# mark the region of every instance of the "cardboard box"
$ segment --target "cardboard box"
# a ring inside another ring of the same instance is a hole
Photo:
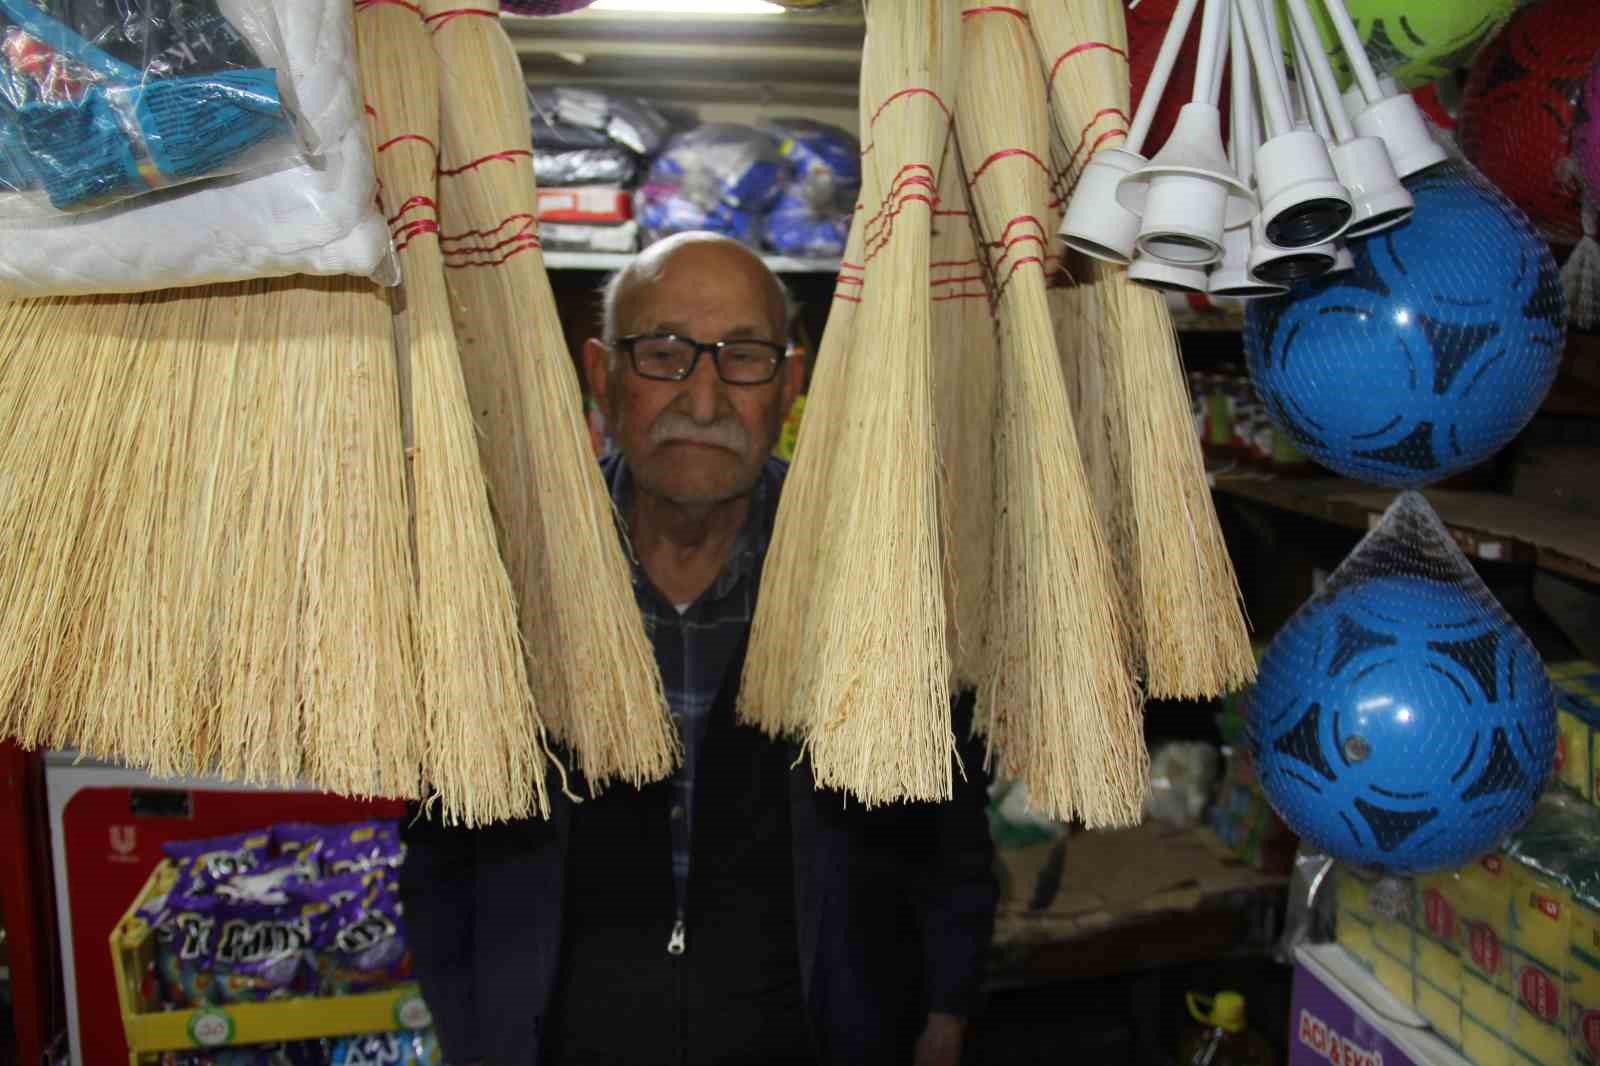
[[[1374,977],[1349,962],[1335,945],[1297,947],[1290,1024],[1289,1066],[1328,1066],[1329,1062],[1357,1066],[1469,1066],[1467,1060],[1426,1027],[1395,1020],[1405,1016],[1404,1005],[1394,1003]],[[1490,1066],[1513,1066],[1509,1061]],[[1482,1061],[1471,1066],[1486,1066]]]

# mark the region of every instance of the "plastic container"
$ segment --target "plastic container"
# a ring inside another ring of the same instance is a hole
[[[1248,1028],[1245,998],[1237,992],[1224,990],[1209,998],[1192,992],[1186,996],[1188,1010],[1195,1024],[1187,1026],[1178,1057],[1181,1066],[1274,1066],[1279,1061],[1264,1038]]]

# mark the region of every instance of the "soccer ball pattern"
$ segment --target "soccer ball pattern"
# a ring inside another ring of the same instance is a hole
[[[1549,249],[1515,208],[1467,168],[1447,163],[1408,180],[1417,211],[1408,223],[1351,245],[1356,269],[1298,287],[1286,296],[1252,301],[1247,310],[1245,345],[1251,376],[1276,423],[1313,459],[1345,476],[1389,486],[1414,487],[1442,479],[1485,460],[1509,442],[1535,414],[1556,375],[1564,345],[1566,312],[1558,271]]]
[[[1528,817],[1552,768],[1557,738],[1553,689],[1533,647],[1480,583],[1407,576],[1380,576],[1353,579],[1311,600],[1286,624],[1263,659],[1249,712],[1249,737],[1258,775],[1273,807],[1303,839],[1341,861],[1390,873],[1407,874],[1458,866],[1491,849]]]
[[[1582,193],[1571,163],[1582,95],[1592,62],[1600,49],[1600,20],[1593,0],[1546,0],[1519,12],[1474,61],[1463,98],[1458,134],[1465,156],[1525,212],[1550,240],[1566,245],[1581,238]]]
[[[1369,58],[1378,71],[1393,76],[1404,88],[1415,88],[1434,82],[1469,64],[1481,44],[1515,10],[1516,0],[1449,0],[1445,2],[1419,3],[1414,0],[1346,0],[1347,9],[1364,43]],[[1324,43],[1343,84],[1349,84],[1352,75],[1337,36],[1321,5],[1311,5]]]

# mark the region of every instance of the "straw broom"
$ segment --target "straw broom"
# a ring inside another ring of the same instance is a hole
[[[947,798],[951,794],[954,746],[950,720],[950,674],[941,556],[937,457],[933,429],[929,286],[930,214],[936,195],[936,171],[951,122],[948,102],[960,75],[958,11],[941,0],[908,0],[902,3],[873,3],[867,10],[869,57],[863,65],[863,98],[872,115],[862,129],[875,165],[863,190],[865,294],[851,333],[850,375],[870,379],[870,387],[851,387],[828,497],[838,504],[818,568],[816,656],[801,684],[810,722],[805,742],[818,786],[846,790],[867,804]]]
[[[371,108],[384,210],[395,226],[402,267],[408,366],[403,374],[413,431],[411,475],[414,487],[419,663],[427,728],[423,773],[442,800],[444,818],[471,824],[547,812],[541,726],[527,679],[513,589],[500,556],[476,441],[476,433],[450,318],[434,205],[439,88],[437,63],[421,19],[397,4],[374,4],[358,9],[357,32],[365,91]]]
[[[518,598],[534,691],[554,733],[570,746],[592,791],[615,779],[636,785],[666,776],[679,758],[679,737],[666,709],[658,669],[636,601],[612,503],[592,454],[578,387],[537,239],[537,197],[531,160],[531,132],[521,72],[515,52],[498,21],[496,0],[429,0],[422,7],[442,69],[443,143],[440,184],[442,245],[465,378],[481,433],[482,449],[507,565]]]
[[[1237,581],[1214,510],[1175,336],[1162,294],[1130,282],[1123,271],[1108,272],[1109,319],[1121,341],[1118,370],[1123,425],[1128,436],[1126,481],[1137,582],[1133,616],[1141,631],[1148,692],[1156,697],[1208,698],[1251,683],[1256,671]]]
[[[73,666],[71,635],[86,573],[99,562],[82,550],[96,522],[110,522],[101,508],[121,508],[120,501],[102,499],[97,490],[117,442],[101,430],[102,421],[126,407],[137,366],[132,359],[81,359],[100,342],[116,351],[130,335],[128,302],[109,298],[82,300],[49,299],[5,304],[0,320],[0,428],[0,593],[0,727],[26,747],[62,746],[72,741],[82,709],[50,699],[51,682]],[[38,443],[47,432],[49,449]]]
[[[1237,687],[1254,677],[1254,664],[1236,582],[1216,520],[1199,444],[1192,431],[1187,392],[1165,300],[1128,281],[1124,272],[1095,270],[1097,297],[1087,294],[1072,301],[1096,301],[1098,308],[1085,307],[1081,330],[1096,334],[1105,321],[1115,345],[1107,354],[1106,396],[1113,489],[1124,494],[1110,523],[1126,585],[1132,659],[1144,670],[1148,694],[1163,697],[1211,697]],[[1072,4],[1027,0],[1033,36],[1048,66],[1048,92],[1058,145],[1056,199],[1064,203],[1081,169],[1097,150],[1122,144],[1129,119],[1129,80],[1125,16],[1118,0],[1095,0]]]
[[[798,689],[809,637],[820,547],[828,533],[828,517],[836,502],[828,494],[850,384],[846,366],[856,310],[863,297],[862,232],[869,212],[858,207],[853,216],[808,395],[804,423],[778,505],[774,528],[764,566],[739,693],[739,719],[773,737],[802,734],[805,724]],[[864,171],[872,166],[870,155],[863,163]]]
[[[993,488],[995,361],[994,326],[969,214],[963,172],[956,144],[952,138],[941,166],[939,206],[935,213],[931,273],[931,307],[937,430],[947,508],[946,590],[955,684],[963,688],[977,688],[983,678],[995,499]]]
[[[1090,827],[1133,823],[1139,816],[1147,778],[1138,694],[1127,671],[1121,621],[1108,556],[1091,502],[1053,335],[1045,291],[1043,214],[1048,200],[1048,119],[1038,85],[1043,79],[1023,16],[1014,9],[975,5],[964,21],[964,71],[958,120],[972,203],[988,252],[1000,322],[999,441],[996,455],[998,510],[990,630],[995,649],[983,695],[990,719],[990,740],[1004,774],[1024,781],[1034,808],[1058,818],[1080,817]]]

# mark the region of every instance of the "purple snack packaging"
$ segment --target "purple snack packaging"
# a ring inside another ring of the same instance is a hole
[[[190,841],[173,841],[162,844],[163,853],[179,867],[179,888],[191,893],[208,891],[217,884],[256,869],[272,857],[272,838],[269,829],[240,834]]]
[[[328,910],[333,910],[355,901],[368,899],[376,891],[398,891],[392,872],[387,868],[381,867],[362,873],[350,873],[314,880],[292,880],[284,885],[284,891],[290,899],[306,903],[321,904]]]
[[[156,965],[164,1005],[175,1008],[199,1007],[219,1003],[217,987],[211,970],[211,952],[215,930],[217,900],[207,896],[193,896],[175,890],[165,898],[157,918],[152,924],[155,946]]]
[[[404,859],[404,848],[394,822],[386,820],[376,820],[337,827],[338,831],[324,838],[321,856],[325,876],[334,876],[355,872],[363,872],[380,867],[398,867]]]
[[[318,859],[319,845],[312,845],[295,852],[268,860],[249,872],[239,874],[215,885],[214,892],[219,897],[232,902],[253,902],[269,904],[285,904],[291,900],[286,888],[292,883],[315,882],[321,878],[321,867]]]
[[[343,1038],[332,1043],[330,1066],[443,1066],[444,1061],[434,1031],[427,1029],[415,1032],[400,1031]]]
[[[328,1054],[321,1041],[300,1041],[278,1044],[245,1046],[201,1051],[167,1052],[161,1056],[161,1066],[327,1066]]]
[[[218,899],[214,920],[210,961],[220,1003],[253,1003],[306,994],[311,984],[307,956],[311,940],[312,909],[300,904],[275,905],[256,903],[232,903]]]
[[[362,897],[321,912],[314,918],[312,947],[317,975],[317,992],[323,995],[350,995],[390,988],[411,978],[411,956],[404,932],[399,895],[378,882]]]

